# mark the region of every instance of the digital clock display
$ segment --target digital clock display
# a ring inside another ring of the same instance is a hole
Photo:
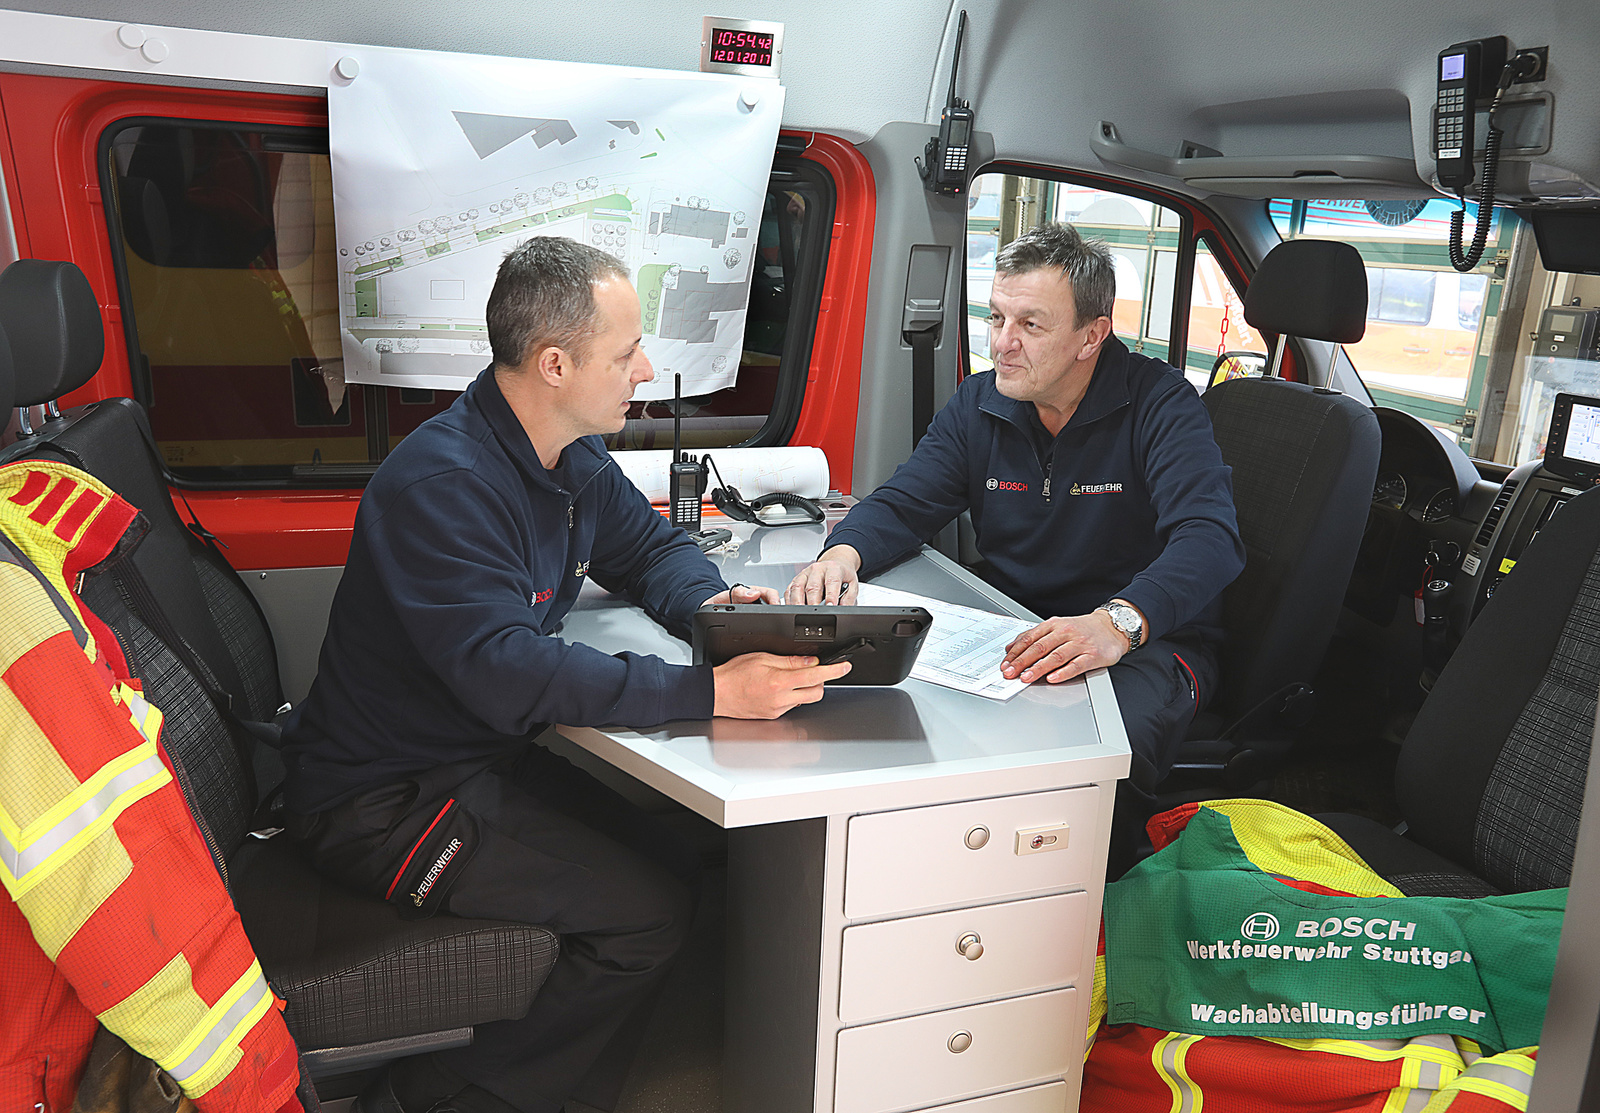
[[[709,61],[714,63],[765,66],[773,65],[774,45],[774,35],[769,33],[713,27],[711,31]]]

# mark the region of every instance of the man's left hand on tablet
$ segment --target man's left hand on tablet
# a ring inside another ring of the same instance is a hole
[[[783,601],[775,589],[768,587],[752,587],[737,583],[727,591],[719,593],[704,601],[702,605],[719,604],[751,604],[756,603],[779,604]]]
[[[851,545],[838,545],[824,551],[815,562],[801,570],[794,578],[785,593],[785,602],[797,605],[852,605],[856,603],[859,584],[860,555]]]

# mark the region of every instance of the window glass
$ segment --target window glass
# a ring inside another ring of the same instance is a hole
[[[715,448],[746,444],[783,443],[799,414],[800,395],[806,377],[832,223],[833,195],[831,179],[814,163],[788,158],[778,163],[764,203],[757,244],[760,259],[753,275],[740,370],[734,386],[705,395],[683,398],[681,432],[684,448]],[[667,448],[673,443],[673,417],[671,400],[632,403],[623,430],[604,439],[611,450]]]
[[[1509,265],[1514,277],[1527,280],[1506,282],[1512,293],[1498,308],[1509,342],[1494,348],[1474,454],[1512,465],[1543,457],[1555,396],[1561,392],[1600,399],[1600,276],[1546,270],[1539,259],[1531,233],[1518,236]],[[1487,297],[1493,299],[1499,292],[1492,284]]]
[[[1487,379],[1505,263],[1518,222],[1497,212],[1482,259],[1474,270],[1463,275],[1450,266],[1448,246],[1450,215],[1460,206],[1442,199],[1409,201],[1270,201],[1268,210],[1281,236],[1340,240],[1355,245],[1368,269],[1368,323],[1362,341],[1345,347],[1350,360],[1378,403],[1399,408],[1447,430],[1469,449],[1476,442],[1481,399]],[[1477,212],[1469,205],[1465,232],[1469,240]]]
[[[173,476],[186,482],[342,485],[362,483],[395,444],[454,400],[456,393],[343,384],[330,162],[324,130],[249,128],[184,121],[120,121],[103,136],[103,183],[136,387]],[[685,441],[703,447],[781,441],[798,417],[832,219],[832,182],[815,163],[779,157],[762,216],[740,373],[734,387],[684,401]],[[671,442],[671,403],[636,403],[614,448],[655,447]]]
[[[1085,237],[1104,241],[1112,252],[1116,289],[1113,317],[1113,331],[1130,349],[1165,360],[1169,351],[1176,261],[1182,232],[1182,214],[1149,200],[1098,188],[993,172],[975,177],[969,192],[967,276],[969,371],[978,372],[992,368],[988,322],[995,253],[1023,232],[1053,219],[1073,224]]]
[[[1229,353],[1242,352],[1266,354],[1269,348],[1264,339],[1244,318],[1242,298],[1218,263],[1208,243],[1203,239],[1197,244],[1191,287],[1187,357],[1184,367],[1186,378],[1200,390],[1205,390],[1217,361]]]
[[[1436,275],[1429,271],[1369,267],[1367,271],[1368,291],[1367,320],[1406,324],[1429,324],[1433,315]],[[1451,322],[1456,328],[1459,322]]]

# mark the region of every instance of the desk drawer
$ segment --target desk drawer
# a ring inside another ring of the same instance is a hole
[[[1088,894],[1078,892],[855,926],[844,930],[839,1015],[846,1024],[949,1007],[983,999],[1018,995],[1078,982],[1087,927]],[[976,937],[977,959],[965,957],[975,951],[970,937]],[[968,939],[965,955],[957,946]]]
[[[1001,1088],[1069,1076],[1074,1056],[1082,1057],[1083,1033],[1073,1034],[1077,989],[1068,989],[843,1030],[838,1035],[834,1113],[889,1113],[948,1102]]]
[[[853,920],[1090,884],[1103,880],[1102,855],[1095,854],[1101,789],[1092,786],[851,817],[846,846],[845,915]],[[1031,854],[1017,854],[1017,832],[1037,828],[1057,828],[1050,833],[1059,848]]]
[[[1068,1106],[1068,1085],[1064,1082],[1057,1082],[1048,1085],[1028,1088],[938,1107],[926,1113],[1066,1113]]]

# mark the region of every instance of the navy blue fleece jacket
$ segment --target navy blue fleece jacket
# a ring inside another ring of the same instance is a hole
[[[1213,438],[1209,416],[1194,389],[1170,365],[1132,353],[1114,337],[1107,340],[1085,396],[1065,427],[1052,439],[1032,404],[1002,397],[991,373],[969,376],[938,415],[912,455],[887,482],[851,510],[829,537],[828,545],[849,544],[861,554],[867,578],[909,554],[962,511],[970,509],[979,549],[995,585],[1042,617],[1083,615],[1114,597],[1124,598],[1145,613],[1148,640],[1187,629],[1210,641],[1222,638],[1220,594],[1244,567],[1232,496],[1231,475]]]
[[[714,693],[710,666],[681,666],[629,652],[613,656],[554,636],[588,575],[609,590],[623,590],[670,631],[686,638],[694,609],[727,586],[684,531],[668,524],[616,465],[597,436],[569,444],[553,470],[545,470],[489,369],[451,407],[409,435],[381,465],[361,499],[348,560],[334,602],[314,687],[285,725],[286,803],[300,812],[320,811],[371,787],[446,763],[495,760],[549,724],[651,726],[670,719],[711,717]]]

